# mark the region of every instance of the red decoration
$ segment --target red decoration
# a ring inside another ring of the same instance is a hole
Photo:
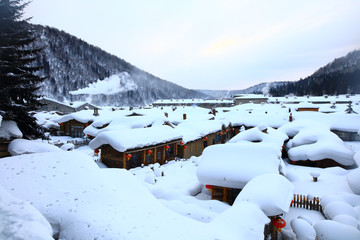
[[[152,150],[147,150],[146,152],[149,156],[152,152]]]
[[[171,147],[168,145],[166,145],[165,148],[167,150]]]
[[[225,130],[226,134],[228,131],[229,130]]]
[[[87,137],[90,137],[89,133],[88,135],[87,133]]]
[[[128,159],[129,159],[133,156],[130,154],[126,154],[125,158],[126,157]]]
[[[210,190],[211,189],[213,188],[213,185],[205,185],[205,188]]]
[[[182,141],[181,140],[180,145],[184,145],[184,142]]]
[[[206,137],[204,137],[204,140],[207,141],[209,139]]]
[[[94,152],[96,154],[100,153],[99,152],[99,149],[95,149]]]
[[[63,123],[59,123],[57,124],[63,126]]]
[[[187,150],[187,146],[183,146],[184,151],[186,148]]]
[[[224,134],[221,132],[218,134],[221,136]]]
[[[273,224],[275,228],[277,228],[278,231],[281,231],[281,228],[284,228],[286,225],[286,221],[280,217],[277,217],[272,220],[272,224]]]
[[[89,126],[88,122],[87,124],[86,122],[85,126]]]

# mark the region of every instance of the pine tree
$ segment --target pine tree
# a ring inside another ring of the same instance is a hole
[[[36,119],[29,114],[29,111],[35,110],[41,105],[38,99],[40,96],[35,93],[39,88],[40,83],[44,80],[35,73],[41,68],[33,65],[36,61],[37,55],[40,53],[41,49],[34,47],[35,33],[28,21],[30,19],[23,19],[23,10],[29,2],[23,3],[23,0],[0,0],[0,113],[4,120],[11,120],[16,121],[25,138],[33,138],[42,136],[42,128],[36,123]]]

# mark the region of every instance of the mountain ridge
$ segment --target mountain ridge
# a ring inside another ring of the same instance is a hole
[[[44,47],[44,51],[38,59],[37,64],[44,66],[40,74],[48,77],[38,92],[45,96],[56,100],[65,102],[69,101],[86,100],[98,105],[107,105],[130,106],[145,105],[162,98],[207,98],[208,96],[191,89],[187,89],[174,83],[159,78],[147,72],[142,70],[120,58],[104,51],[98,47],[91,45],[80,39],[56,28],[46,27],[39,25],[33,25],[34,29],[39,35],[36,45]],[[79,89],[87,87],[89,84],[123,72],[127,72],[138,86],[137,90],[130,91],[111,95],[94,95],[90,97],[85,95],[70,96],[70,91],[75,91]]]

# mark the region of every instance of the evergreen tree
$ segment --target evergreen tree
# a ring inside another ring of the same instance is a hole
[[[29,114],[29,111],[35,110],[40,106],[39,97],[35,92],[40,87],[39,85],[44,79],[35,74],[40,68],[35,66],[36,59],[41,49],[34,47],[35,33],[32,28],[27,19],[22,19],[23,10],[29,2],[23,3],[23,0],[0,0],[0,113],[4,120],[11,120],[16,121],[25,138],[33,138],[42,136],[42,128],[36,123],[36,119]]]

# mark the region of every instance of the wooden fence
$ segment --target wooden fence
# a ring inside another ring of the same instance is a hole
[[[310,210],[314,210],[319,211],[322,213],[322,207],[320,204],[320,202],[319,197],[313,197],[313,199],[311,199],[307,196],[302,195],[298,194],[294,194],[293,200],[291,203],[290,207],[295,207],[302,208]]]

